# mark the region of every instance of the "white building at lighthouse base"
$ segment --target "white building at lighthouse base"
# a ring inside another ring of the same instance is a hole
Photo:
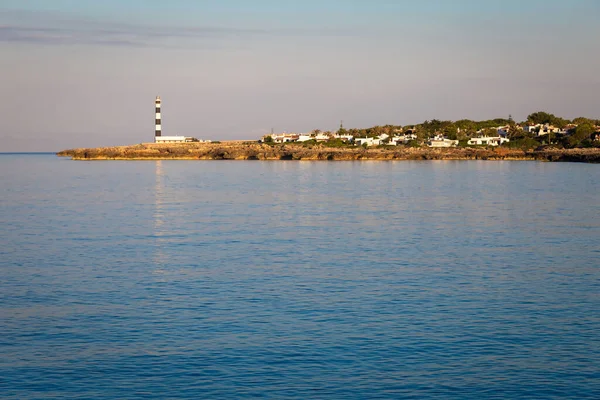
[[[195,139],[191,137],[179,136],[155,136],[155,143],[184,143],[197,141]]]

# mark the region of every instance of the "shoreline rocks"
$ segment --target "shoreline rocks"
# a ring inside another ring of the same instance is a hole
[[[221,143],[141,144],[128,146],[68,149],[57,153],[58,156],[70,157],[74,160],[160,160],[167,159],[190,160],[271,160],[322,161],[350,161],[379,160],[383,161],[404,160],[456,160],[535,161],[600,163],[600,148],[560,149],[553,148],[530,150],[510,149],[501,147],[493,148],[445,148],[441,149],[402,147],[371,148],[353,147],[329,147],[325,144],[319,144],[308,147],[296,144],[281,144],[271,145],[252,142],[225,142]]]

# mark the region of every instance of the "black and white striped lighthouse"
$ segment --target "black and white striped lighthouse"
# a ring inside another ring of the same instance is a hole
[[[155,138],[161,136],[161,101],[160,96],[157,96],[155,100]]]

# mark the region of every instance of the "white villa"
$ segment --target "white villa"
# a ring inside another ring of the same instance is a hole
[[[357,146],[361,146],[365,144],[368,146],[373,146],[380,145],[381,143],[381,139],[377,138],[372,138],[366,137],[364,138],[356,138],[355,137],[354,142]]]
[[[507,138],[501,136],[493,137],[483,137],[481,136],[479,137],[469,139],[468,144],[471,145],[481,145],[498,146],[504,143],[507,143],[511,141]]]
[[[330,136],[322,132],[315,135],[314,138],[317,142],[324,141],[328,141],[330,138]]]
[[[281,133],[277,134],[274,134],[270,135],[274,143],[281,143],[292,142],[296,141],[299,139],[299,135],[295,134]]]
[[[530,133],[534,133],[538,136],[541,136],[546,135],[552,133],[561,133],[561,129],[552,125],[546,124],[538,124],[534,125],[526,125],[523,129],[525,132]]]
[[[402,135],[394,136],[390,139],[390,143],[389,144],[393,145],[397,145],[400,143],[406,144],[412,140],[416,140],[417,139],[417,135],[413,134],[404,134]]]
[[[298,137],[297,141],[299,142],[303,142],[308,141],[313,139],[310,134],[299,134]]]
[[[433,138],[429,140],[428,145],[429,147],[436,148],[441,148],[456,147],[460,141],[456,140],[451,140],[446,138],[441,135],[438,135]]]

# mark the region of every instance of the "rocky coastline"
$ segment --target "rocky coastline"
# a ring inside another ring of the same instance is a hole
[[[492,148],[440,148],[392,146],[383,148],[343,147],[329,147],[323,143],[310,146],[303,146],[295,144],[265,144],[253,142],[224,142],[222,143],[191,143],[159,144],[149,143],[126,146],[95,148],[80,148],[64,150],[57,153],[58,156],[69,157],[74,160],[159,160],[168,159],[191,160],[289,160],[308,161],[401,160],[526,160],[535,161],[600,163],[600,148],[582,148],[570,149],[542,148],[525,150],[500,147]]]

